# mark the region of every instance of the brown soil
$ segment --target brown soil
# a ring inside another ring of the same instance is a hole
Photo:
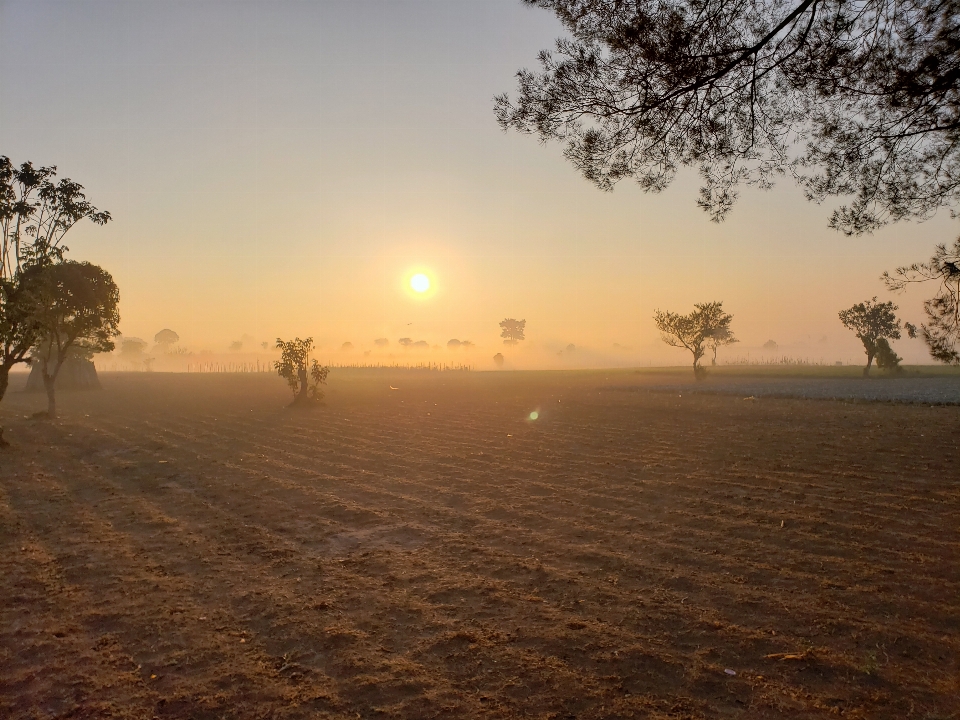
[[[960,718],[960,409],[621,391],[611,386],[664,382],[663,376],[621,374],[339,373],[332,375],[325,408],[286,410],[289,394],[281,379],[266,376],[106,375],[99,393],[62,393],[60,421],[30,420],[44,398],[11,392],[0,407],[12,447],[0,452],[0,718],[391,718]]]

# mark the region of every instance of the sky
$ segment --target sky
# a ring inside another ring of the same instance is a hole
[[[722,300],[741,343],[720,353],[743,358],[772,338],[785,356],[815,360],[859,361],[863,348],[837,320],[837,311],[873,296],[897,301],[904,319],[920,322],[924,288],[892,297],[878,279],[883,270],[928,258],[937,242],[951,242],[960,232],[946,211],[926,223],[902,223],[853,239],[826,228],[831,208],[809,204],[787,179],[771,191],[745,190],[727,221],[717,226],[696,205],[698,177],[686,171],[663,194],[649,195],[627,180],[606,194],[588,183],[563,159],[560,146],[500,130],[493,115],[493,96],[515,90],[515,74],[564,33],[553,15],[515,0],[184,1],[0,0],[0,155],[51,166],[85,186],[88,198],[115,218],[104,228],[82,223],[67,235],[71,258],[93,261],[112,273],[121,290],[121,331],[150,341],[161,328],[173,328],[187,348],[218,351],[244,336],[258,340],[312,336],[328,356],[350,341],[357,351],[373,348],[373,339],[408,337],[441,346],[452,338],[472,340],[484,357],[501,349],[498,322],[508,316],[528,321],[524,347],[505,350],[517,367],[554,366],[560,349],[574,343],[579,364],[682,364],[688,359],[662,343],[651,318],[656,308],[687,313],[696,302]],[[921,342],[902,340],[893,346],[908,362],[926,361]],[[409,278],[418,271],[430,276],[433,288],[423,297],[409,291]]]

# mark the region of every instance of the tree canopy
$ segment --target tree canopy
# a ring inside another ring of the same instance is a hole
[[[518,320],[511,318],[507,318],[499,323],[501,330],[501,337],[504,338],[504,344],[514,345],[525,339],[525,328],[526,320]]]
[[[179,341],[179,335],[174,331],[170,329],[163,329],[155,335],[154,340],[157,344],[166,349],[172,346]]]
[[[738,343],[739,341],[728,327],[722,327],[712,332],[706,341],[706,346],[712,353],[711,364],[716,366],[718,348]]]
[[[277,337],[276,346],[281,352],[281,359],[274,363],[277,373],[286,380],[294,395],[293,405],[322,401],[324,394],[319,385],[325,384],[329,373],[329,367],[323,366],[315,359],[310,362],[310,354],[313,349],[313,339],[309,337],[302,340],[298,337],[288,342]]]
[[[36,341],[31,351],[33,362],[39,362],[44,385],[48,396],[48,416],[56,417],[55,382],[62,366],[69,356],[91,357],[95,353],[113,351],[114,345],[113,338],[119,334],[119,290],[110,274],[98,266],[87,262],[63,261],[44,265],[31,265],[24,270],[20,281],[24,292],[23,301],[36,322],[38,332]]]
[[[654,320],[664,342],[670,346],[684,348],[691,352],[695,377],[700,379],[706,374],[700,363],[711,340],[715,338],[734,338],[730,326],[733,316],[723,311],[722,302],[694,304],[694,311],[686,315],[667,311],[655,310]]]
[[[839,313],[839,319],[844,326],[855,333],[863,344],[867,358],[867,364],[864,370],[864,375],[868,374],[873,361],[882,351],[884,358],[889,358],[892,351],[889,347],[888,339],[901,339],[900,321],[896,316],[897,307],[892,301],[878,302],[875,297],[871,300],[859,303]]]
[[[108,212],[98,210],[86,199],[83,186],[66,177],[55,182],[57,166],[35,167],[28,161],[15,168],[7,156],[0,156],[0,230],[3,234],[0,249],[0,280],[12,280],[23,267],[32,262],[39,263],[60,259],[68,249],[63,244],[64,235],[80,220],[88,218],[98,225],[106,224],[112,218]]]
[[[17,364],[26,362],[28,354],[38,340],[41,328],[29,295],[20,282],[25,271],[61,261],[68,248],[63,243],[66,233],[81,220],[88,219],[101,226],[111,219],[110,213],[99,210],[86,199],[83,186],[67,178],[56,180],[56,166],[35,167],[29,161],[16,166],[5,156],[0,156],[0,399],[4,397],[11,368]]]
[[[890,290],[901,291],[912,283],[937,282],[939,286],[934,297],[923,304],[927,322],[921,324],[920,334],[934,359],[945,364],[960,364],[960,352],[956,349],[960,343],[960,237],[949,250],[945,244],[938,244],[933,255],[928,262],[899,267],[893,273],[885,272],[882,278]],[[908,323],[908,330],[915,331]]]
[[[789,174],[799,183],[810,201],[845,198],[831,216],[830,226],[849,234],[868,232],[888,222],[928,216],[960,199],[960,0],[671,0],[522,0],[555,13],[570,35],[558,40],[554,52],[539,53],[540,71],[520,70],[516,97],[496,97],[496,113],[500,126],[564,143],[564,154],[589,181],[608,191],[622,178],[633,177],[647,192],[664,190],[681,166],[697,167],[704,181],[698,204],[719,222],[735,204],[740,184],[769,188],[777,176]]]

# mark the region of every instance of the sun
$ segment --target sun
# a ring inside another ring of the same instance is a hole
[[[418,293],[424,293],[430,289],[431,285],[430,279],[423,273],[413,275],[410,281],[410,285],[413,290]]]

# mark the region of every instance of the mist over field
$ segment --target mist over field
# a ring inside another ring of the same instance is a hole
[[[632,0],[0,0],[0,720],[516,720],[768,720],[960,720],[960,0]]]
[[[650,318],[657,307],[679,310],[719,298],[734,315],[741,345],[726,352],[737,355],[773,339],[795,357],[852,360],[858,344],[837,322],[837,310],[886,291],[878,278],[883,271],[926,257],[935,243],[957,235],[947,211],[924,223],[901,223],[848,239],[825,226],[834,203],[809,204],[786,177],[769,192],[746,187],[725,223],[715,224],[695,205],[700,177],[686,170],[664,192],[650,196],[625,180],[611,194],[595,191],[567,165],[557,144],[540,145],[519,134],[501,132],[491,113],[491,98],[510,89],[517,68],[534,67],[536,50],[550,46],[563,31],[553,14],[510,0],[477,3],[397,2],[243,3],[228,10],[224,3],[4,2],[0,35],[7,52],[0,69],[3,94],[18,101],[0,105],[0,138],[9,157],[58,166],[66,177],[76,177],[114,220],[102,228],[81,223],[70,232],[70,250],[110,269],[122,291],[121,331],[148,340],[165,326],[176,330],[190,349],[218,352],[247,333],[258,340],[311,335],[326,352],[348,342],[369,350],[373,339],[407,337],[442,345],[452,338],[468,338],[494,354],[502,317],[526,318],[536,354],[519,361],[526,366],[554,367],[554,354],[570,344],[589,350],[599,364],[621,364],[613,343],[631,348],[628,365],[685,362],[663,346]],[[405,281],[423,269],[434,279],[435,293],[428,303],[410,297]],[[906,320],[922,321],[922,290],[895,297]],[[904,341],[895,346],[908,363],[925,361],[922,345]],[[39,37],[51,51],[35,63],[31,49]]]

